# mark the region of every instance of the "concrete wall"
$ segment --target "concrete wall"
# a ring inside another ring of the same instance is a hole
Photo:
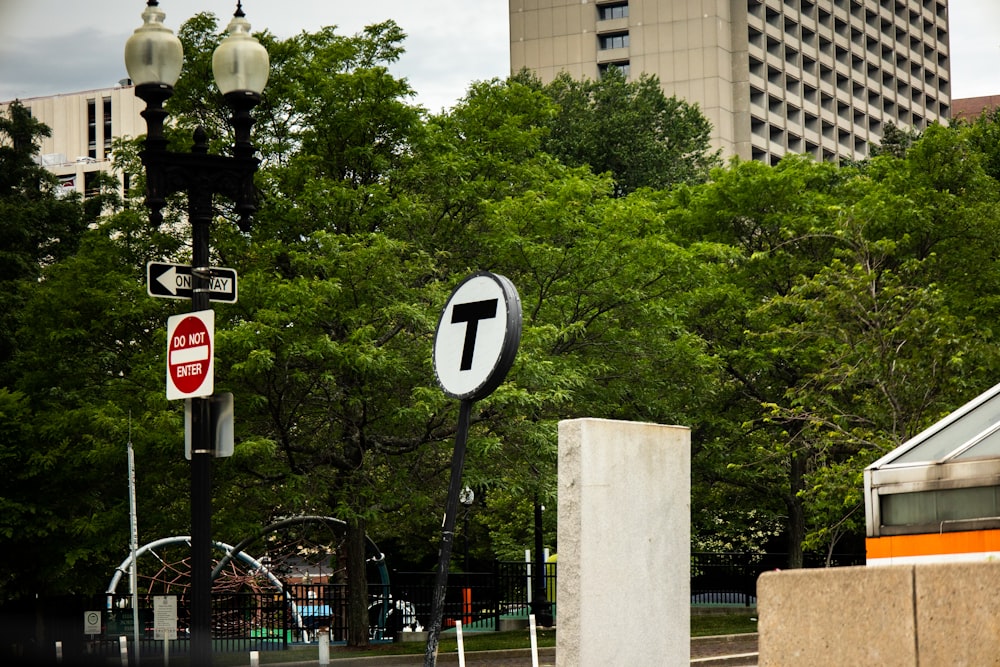
[[[862,567],[788,571],[765,573],[758,581],[759,641],[759,666],[764,667],[808,665],[812,667],[842,667],[846,665],[871,665],[881,667],[983,666],[1000,664],[1000,562],[948,563],[870,568]]]
[[[558,520],[559,575],[557,581],[558,625],[556,663],[559,667],[606,667],[617,664],[632,667],[689,667],[690,655],[690,430],[682,427],[593,419],[579,419],[559,423]]]

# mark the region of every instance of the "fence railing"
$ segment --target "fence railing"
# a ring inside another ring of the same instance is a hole
[[[539,602],[554,603],[557,563],[546,563],[538,573],[544,580],[538,585],[534,585],[534,562],[495,562],[493,572],[452,573],[449,577],[442,614],[442,628],[451,628],[460,620],[464,628],[473,631],[501,629],[503,619],[526,619]],[[429,626],[436,575],[432,572],[395,571],[390,576],[395,603],[407,609],[411,621],[404,624],[403,630]]]
[[[347,585],[285,583],[283,591],[213,593],[212,633],[214,650],[222,652],[282,650],[290,644],[316,641],[316,630],[329,627],[331,642],[345,642],[348,636]],[[10,651],[36,651],[41,657],[52,656],[54,641],[62,641],[65,655],[101,657],[117,655],[119,636],[129,637],[130,651],[135,651],[131,596],[98,596],[33,602],[22,610],[6,605],[0,609],[0,664]],[[548,562],[540,569],[527,562],[496,562],[491,572],[452,573],[449,578],[443,610],[443,628],[447,629],[460,620],[467,631],[493,631],[528,618],[528,614],[543,609],[554,613],[558,608],[556,596],[557,564]],[[748,607],[756,604],[756,580],[763,571],[785,567],[784,554],[696,553],[691,554],[691,605]],[[374,641],[391,641],[403,632],[429,627],[435,580],[434,572],[396,572],[390,574],[390,585],[369,585],[369,637]],[[163,654],[163,642],[154,636],[153,598],[139,596],[139,650],[144,655]],[[185,598],[177,600],[177,638],[169,644],[170,655],[186,655],[189,651],[189,613]],[[103,626],[99,635],[83,635],[84,612],[101,609]],[[863,557],[835,557],[835,565],[863,564]],[[655,572],[636,572],[636,576],[655,576]]]
[[[750,607],[756,605],[756,581],[763,572],[786,568],[788,554],[777,553],[697,552],[691,554],[691,601],[693,606],[741,606]],[[834,556],[831,561],[834,566],[860,565],[865,563],[864,555],[843,554]],[[822,567],[826,564],[823,559],[806,556],[805,567]]]

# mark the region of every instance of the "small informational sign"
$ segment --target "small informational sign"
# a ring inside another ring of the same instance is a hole
[[[84,634],[89,635],[100,635],[102,632],[102,611],[86,611],[84,614]]]
[[[233,456],[234,450],[234,398],[232,393],[224,392],[208,397],[211,427],[210,431],[212,439],[210,448],[214,457],[220,458]],[[192,424],[193,420],[191,400],[186,400],[185,405],[185,458],[190,461],[192,457]]]
[[[161,640],[173,640],[177,638],[177,597],[172,595],[162,595],[158,596],[154,596],[154,639]]]

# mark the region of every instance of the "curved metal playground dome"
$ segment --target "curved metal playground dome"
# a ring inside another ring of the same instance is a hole
[[[302,631],[307,625],[306,613],[313,602],[302,596],[300,589],[316,583],[346,583],[346,571],[341,562],[347,525],[344,521],[330,516],[309,515],[283,518],[261,529],[235,545],[213,540],[213,551],[218,554],[212,574],[212,591],[214,595],[245,592],[260,593],[271,591],[281,596],[287,604],[295,627]],[[163,538],[147,543],[136,551],[137,573],[137,595],[145,599],[157,595],[176,595],[183,601],[190,593],[190,536],[182,535]],[[388,590],[389,580],[384,555],[370,538],[366,536],[366,560],[372,573],[384,590]],[[133,555],[129,554],[116,569],[106,589],[108,610],[112,608],[119,584],[133,566]],[[381,637],[389,610],[389,599],[387,594],[378,597],[373,608],[377,639]]]

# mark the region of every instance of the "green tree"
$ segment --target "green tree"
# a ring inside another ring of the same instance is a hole
[[[697,479],[716,484],[695,496],[710,502],[752,498],[751,505],[786,518],[791,567],[801,565],[804,548],[831,552],[843,535],[861,531],[861,469],[983,388],[997,362],[989,344],[992,327],[981,317],[995,308],[993,272],[996,215],[987,207],[995,198],[995,182],[984,174],[977,155],[960,131],[932,125],[902,156],[880,155],[858,168],[839,168],[786,157],[777,167],[738,164],[707,186],[677,193],[679,227],[694,238],[713,238],[740,250],[741,259],[692,324],[723,362],[729,377],[715,416],[699,425],[705,445],[696,453]]]
[[[50,135],[50,129],[32,117],[29,110],[16,99],[0,115],[0,369],[14,354],[13,339],[19,311],[23,302],[17,284],[36,279],[45,265],[71,255],[87,222],[78,196],[59,198],[56,178],[40,165],[38,154],[41,139]],[[8,380],[0,371],[0,384]]]
[[[902,129],[890,121],[885,124],[881,139],[878,143],[871,143],[869,154],[872,158],[884,155],[900,158],[905,157],[907,151],[920,137],[921,133],[914,129]]]
[[[287,109],[295,118],[279,142],[286,150],[260,174],[264,198],[249,238],[229,227],[217,227],[214,247],[225,262],[241,266],[241,300],[220,326],[218,371],[224,385],[234,388],[239,412],[248,416],[239,426],[242,450],[259,452],[262,456],[240,456],[231,484],[255,480],[239,497],[261,499],[267,489],[279,489],[270,507],[255,503],[262,523],[280,513],[319,512],[346,520],[350,645],[367,645],[367,590],[364,567],[364,537],[371,521],[403,503],[392,485],[407,482],[395,460],[448,434],[432,410],[441,400],[427,402],[417,389],[427,383],[428,331],[433,325],[434,270],[427,252],[385,233],[398,213],[388,189],[411,135],[422,125],[420,111],[402,101],[410,92],[406,82],[393,78],[386,67],[400,55],[401,30],[389,21],[348,39],[327,28],[276,44],[287,82],[268,92],[268,108]],[[212,40],[192,35],[192,49]],[[237,507],[222,505],[220,513],[235,512]],[[203,93],[193,89],[189,94],[196,101]],[[210,27],[196,25],[199,36]]]
[[[545,151],[572,166],[588,166],[597,174],[610,173],[614,179],[616,195],[623,195],[640,188],[665,189],[677,184],[706,181],[710,169],[719,164],[719,152],[710,150],[711,126],[698,107],[675,97],[665,97],[657,77],[645,73],[637,81],[629,81],[621,70],[611,67],[599,79],[578,81],[563,72],[543,87],[527,70],[519,73],[515,79],[541,89],[558,106],[558,113],[550,115],[543,125],[549,132],[542,145]]]
[[[103,590],[116,566],[128,553],[128,511],[126,445],[131,431],[140,463],[140,513],[144,534],[184,534],[183,523],[168,510],[186,495],[176,485],[187,478],[181,471],[182,434],[180,413],[168,410],[163,394],[163,323],[168,309],[162,301],[149,299],[142,283],[143,266],[153,252],[143,219],[131,212],[117,215],[117,224],[105,223],[85,231],[74,254],[41,267],[41,278],[24,288],[16,354],[5,368],[13,379],[1,420],[11,437],[3,440],[2,455],[9,464],[2,501],[8,511],[9,527],[0,537],[0,549],[8,579],[1,594],[11,597]]]
[[[775,347],[766,336],[794,322],[794,313],[779,313],[767,308],[773,300],[789,293],[799,281],[820,271],[831,258],[832,247],[837,243],[834,224],[843,183],[847,174],[835,166],[789,155],[774,168],[760,163],[734,163],[728,171],[715,173],[713,183],[675,193],[674,225],[686,239],[719,242],[730,249],[718,257],[728,268],[720,280],[701,289],[687,325],[706,341],[707,347],[725,373],[715,400],[695,423],[693,462],[695,517],[706,511],[733,518],[732,507],[756,508],[759,521],[783,516],[791,567],[801,566],[806,516],[801,496],[809,461],[807,453],[796,446],[797,430],[771,423],[766,406],[782,402],[786,392],[822,361],[808,349]],[[743,530],[738,523],[731,530]]]

